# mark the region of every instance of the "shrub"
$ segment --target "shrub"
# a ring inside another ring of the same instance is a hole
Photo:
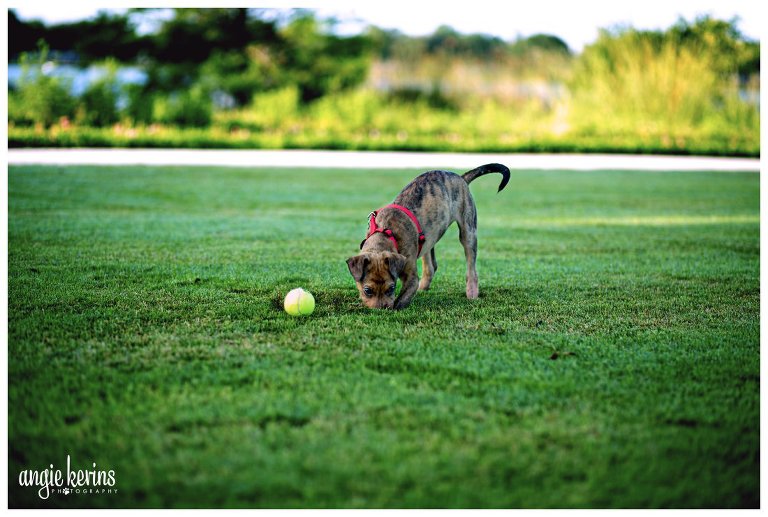
[[[79,121],[91,126],[102,127],[114,124],[119,120],[118,109],[117,105],[120,92],[120,87],[117,81],[117,65],[115,61],[109,61],[105,63],[106,74],[88,87],[81,97],[81,108],[79,116]]]
[[[374,127],[374,118],[383,108],[380,97],[370,90],[357,90],[346,93],[326,96],[314,102],[308,109],[308,115],[314,125],[319,128],[329,130],[348,130],[354,132],[361,130],[368,130]]]
[[[298,116],[299,110],[299,90],[297,86],[293,85],[276,90],[256,94],[253,98],[252,102],[248,109],[252,116],[252,121],[262,128],[272,128],[282,126],[294,119]]]
[[[211,124],[212,118],[212,102],[210,97],[202,87],[194,86],[189,90],[172,94],[166,97],[157,96],[154,100],[152,117],[153,121],[163,124],[177,125],[183,127],[205,127]]]
[[[38,58],[34,59],[27,53],[22,54],[20,61],[22,72],[16,92],[13,96],[9,96],[9,121],[23,125],[38,124],[48,127],[63,117],[72,117],[75,109],[75,98],[70,94],[71,89],[70,84],[63,79],[57,77],[52,74],[56,64],[48,60],[48,48],[45,42],[40,42]]]
[[[144,86],[136,84],[129,84],[122,87],[127,99],[127,103],[123,113],[128,119],[135,124],[149,124],[153,121],[154,101],[154,96],[146,91]]]

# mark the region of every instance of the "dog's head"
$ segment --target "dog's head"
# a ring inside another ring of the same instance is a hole
[[[363,303],[370,308],[393,308],[395,297],[395,289],[398,278],[406,263],[406,257],[400,254],[389,252],[373,252],[371,253],[362,253],[347,260],[349,270],[355,281]]]

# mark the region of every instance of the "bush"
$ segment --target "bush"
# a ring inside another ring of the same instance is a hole
[[[8,118],[9,124],[15,124],[24,126],[29,125],[32,121],[27,119],[23,104],[17,91],[9,88],[8,95]]]
[[[248,110],[252,113],[254,122],[259,126],[263,128],[272,128],[284,125],[297,117],[299,112],[299,89],[294,85],[267,92],[256,94]]]
[[[123,112],[126,117],[135,124],[149,124],[153,122],[154,100],[154,96],[146,91],[144,86],[136,84],[124,85],[123,90],[127,98],[127,103]]]
[[[212,118],[212,102],[210,97],[201,86],[195,86],[188,91],[176,93],[166,97],[154,97],[152,118],[154,122],[185,127],[205,127],[211,124]]]
[[[72,118],[75,108],[75,99],[70,93],[71,89],[68,82],[51,74],[56,65],[48,60],[48,47],[41,41],[39,54],[36,60],[26,53],[22,54],[20,61],[22,72],[16,93],[9,97],[9,121],[22,125],[40,124],[47,128],[63,117]]]
[[[111,125],[119,121],[118,102],[120,91],[120,87],[117,81],[117,65],[115,61],[109,61],[105,63],[106,75],[89,86],[81,97],[81,106],[78,121],[96,127],[102,127]]]
[[[328,95],[316,101],[308,109],[309,118],[314,127],[324,130],[347,131],[355,132],[360,131],[367,131],[376,127],[374,120],[375,116],[383,111],[383,106],[380,98],[374,92],[367,90],[359,90],[337,95]]]

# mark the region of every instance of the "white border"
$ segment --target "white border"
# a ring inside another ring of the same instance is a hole
[[[496,162],[506,164],[510,169],[595,170],[682,171],[759,172],[761,160],[750,158],[729,158],[690,156],[617,155],[595,154],[500,154],[351,151],[299,150],[206,150],[166,149],[80,149],[12,149],[8,151],[8,164],[13,165],[150,165],[257,167],[327,167],[364,169],[399,168],[414,169],[451,168],[470,169],[486,163]]]

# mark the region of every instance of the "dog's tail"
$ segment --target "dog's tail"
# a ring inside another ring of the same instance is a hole
[[[510,177],[510,170],[504,165],[497,163],[491,163],[479,167],[469,171],[462,175],[465,181],[469,184],[475,179],[483,175],[491,173],[500,173],[503,177],[497,192],[500,192],[508,184]]]

